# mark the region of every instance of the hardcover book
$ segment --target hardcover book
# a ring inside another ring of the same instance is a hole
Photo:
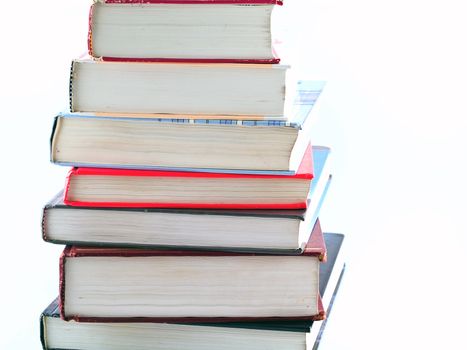
[[[295,209],[306,208],[308,204],[307,199],[310,187],[310,181],[313,177],[313,167],[311,146],[309,146],[296,175],[289,176],[279,175],[256,175],[190,172],[178,172],[147,170],[134,170],[87,168],[72,168],[66,180],[64,199],[64,204],[74,206],[129,207],[190,208],[243,209]],[[329,175],[329,163],[327,157],[323,157],[321,166],[324,170],[323,187]],[[323,148],[318,148],[317,152],[329,153],[329,149]]]
[[[327,319],[322,322],[318,322],[302,320],[296,321],[229,322],[215,323],[195,323],[185,324],[141,322],[108,322],[108,320],[101,320],[94,322],[85,322],[65,321],[60,318],[58,298],[47,307],[42,314],[40,323],[42,344],[44,350],[57,349],[74,349],[89,350],[97,348],[101,350],[114,350],[117,346],[122,349],[153,350],[172,348],[183,350],[201,349],[206,350],[236,350],[240,348],[245,350],[274,349],[282,350],[299,349],[317,349],[325,331],[325,326],[331,314],[334,299],[338,292],[344,272],[344,267],[342,249],[343,235],[326,233],[324,237],[327,248],[327,261],[320,264],[319,291],[323,298],[323,306],[326,311]]]
[[[70,111],[75,112],[144,113],[212,115],[261,115],[282,116],[291,108],[294,92],[288,90],[295,88],[290,76],[286,95],[286,73],[289,66],[273,64],[168,63],[128,62],[123,61],[113,62],[88,59],[77,59],[72,62],[70,78]]]
[[[60,310],[62,318],[86,321],[95,320],[126,321],[139,319],[152,322],[216,322],[279,319],[303,319],[308,320],[323,319],[324,312],[319,294],[319,261],[326,259],[326,248],[320,225],[316,224],[302,255],[297,256],[216,252],[210,251],[122,249],[67,246],[62,254],[60,261]]]
[[[198,116],[194,115],[87,113],[62,113],[56,117],[51,138],[51,160],[56,164],[81,167],[108,167],[119,168],[180,170],[252,172],[265,173],[271,171],[292,174],[296,172],[309,141],[314,106],[324,87],[324,82],[316,81],[300,81],[297,85],[297,92],[292,110],[286,118],[263,116]]]
[[[96,1],[90,8],[88,42],[89,55],[109,61],[134,60],[132,61],[173,62],[203,62],[278,63],[279,59],[275,57],[271,43],[271,14],[275,4],[281,4],[281,1],[247,1],[218,0],[212,1],[124,1]]]

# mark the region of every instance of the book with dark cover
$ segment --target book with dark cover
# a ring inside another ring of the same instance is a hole
[[[336,296],[344,273],[344,258],[341,250],[344,238],[342,234],[324,233],[324,238],[327,248],[327,261],[320,264],[319,291],[323,298],[324,307],[328,318],[332,310],[333,300]],[[323,322],[317,322],[302,320],[295,321],[291,320],[281,321],[243,322],[201,323],[196,323],[188,324],[200,327],[224,327],[231,328],[248,329],[311,333],[311,337],[307,337],[307,348],[317,349],[325,328],[327,319]],[[96,341],[106,341],[99,329],[100,325],[107,325],[111,327],[119,323],[105,321],[101,321],[89,323],[85,322],[68,322],[60,319],[59,302],[58,297],[45,309],[41,316],[40,323],[41,342],[44,350],[61,349],[70,349],[66,347],[51,347],[49,343],[51,339],[49,336],[51,332],[55,332],[54,326],[49,323],[51,319],[55,320],[63,325],[67,327],[67,332],[72,335],[76,336],[76,332],[79,327],[88,325],[95,325],[94,331],[89,331],[80,334],[82,339],[86,339],[93,333],[101,334]],[[145,328],[148,323],[132,322],[130,326],[143,332],[138,334],[144,339],[151,334],[151,330]],[[136,350],[141,349],[134,344],[132,339],[126,339],[128,348],[132,348]],[[54,338],[62,340],[61,332]],[[80,347],[80,349],[87,350],[86,346]],[[99,345],[96,342],[93,346]],[[199,333],[199,336],[204,333]]]

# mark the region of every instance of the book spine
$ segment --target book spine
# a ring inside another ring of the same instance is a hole
[[[63,195],[62,191],[60,191],[43,207],[41,219],[41,227],[42,237],[45,242],[61,244],[67,244],[63,242],[59,242],[55,240],[51,240],[48,236],[47,229],[47,221],[49,210],[53,209],[55,207],[60,203],[62,202]]]
[[[60,254],[59,267],[59,304],[58,309],[59,307],[60,318],[66,320],[65,315],[65,265],[67,256],[70,254],[71,248],[70,246],[66,246],[61,255]]]
[[[72,61],[70,69],[69,88],[69,106],[70,112],[74,112],[73,99],[73,81],[75,61]]]
[[[65,187],[63,193],[63,201],[65,205],[71,205],[69,204],[68,195],[70,186],[71,178],[75,173],[77,168],[71,168],[69,172],[66,177],[65,183]],[[92,206],[94,205],[89,205]]]
[[[47,344],[47,337],[46,330],[47,332],[46,318],[49,317],[57,317],[58,299],[57,297],[42,313],[40,317],[40,339],[42,347],[43,350],[48,350],[49,348]]]
[[[58,131],[59,117],[60,116],[56,116],[54,119],[52,127],[52,129],[49,142],[50,153],[49,158],[51,163],[52,162],[53,163],[55,159],[54,155],[55,151],[55,142],[54,142],[56,134],[58,134],[57,129]]]
[[[43,312],[40,317],[40,340],[42,347],[43,350],[47,350],[48,348],[46,342],[46,336],[45,334],[46,330],[45,319],[46,317]]]
[[[46,224],[47,210],[47,206],[45,206],[42,211],[41,224],[42,239],[47,242],[48,241],[47,237],[46,228],[45,222]]]
[[[88,24],[88,35],[87,39],[88,53],[91,57],[94,57],[92,46],[92,25],[93,13],[95,4],[92,4],[89,11]]]

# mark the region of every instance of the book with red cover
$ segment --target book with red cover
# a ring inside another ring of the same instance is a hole
[[[313,161],[312,148],[309,144],[296,175],[268,175],[197,172],[188,172],[99,168],[72,168],[67,177],[64,194],[64,204],[74,206],[117,207],[189,208],[244,209],[295,209],[306,208],[311,179],[313,178]]]
[[[254,25],[250,28],[246,25],[251,23],[247,20],[250,11],[254,11],[253,7],[283,5],[283,0],[103,0],[94,2],[89,11],[88,53],[92,56],[108,61],[167,62],[220,63],[258,63],[273,64],[281,62],[272,48],[272,53],[258,57],[258,52],[252,57],[235,51],[236,47],[244,41],[247,45],[243,49],[248,48],[256,50],[260,42],[249,43],[253,34],[264,35],[270,32],[270,28],[266,31],[256,27],[260,21],[252,21]],[[145,6],[150,9],[158,5],[163,5],[155,14],[154,19],[159,20],[161,15],[170,9],[166,6],[174,5],[181,8],[173,8],[173,15],[180,11],[182,6],[189,6],[188,12],[190,16],[181,15],[182,19],[181,23],[174,23],[172,17],[161,21],[151,21],[150,13],[141,6]],[[95,18],[98,12],[107,6],[114,6],[117,13],[127,11],[126,16],[111,20],[106,17],[99,22]],[[221,13],[216,16],[208,16],[203,12],[198,15],[197,10],[204,10],[204,5],[220,5]],[[231,41],[234,36],[227,31],[241,27],[235,20],[236,16],[244,17],[238,41]],[[160,32],[167,27],[170,35],[183,29],[189,31],[171,40],[160,36]],[[94,36],[94,31],[110,33],[115,36],[114,40],[103,37],[96,44]],[[214,18],[214,37],[210,38],[205,35],[206,28],[210,19]],[[190,50],[189,43],[201,38],[200,43],[194,43],[194,54],[198,53],[199,57],[189,57],[186,52]],[[136,18],[142,17],[142,22],[132,22],[127,14],[137,11]],[[129,52],[122,53],[121,48],[124,40],[129,40],[130,44]],[[108,48],[110,41],[118,41],[119,47],[116,51]],[[237,15],[230,13],[226,5],[232,5],[232,9],[238,8]],[[175,51],[167,50],[167,42],[174,42]],[[220,45],[227,45],[228,53],[223,55]],[[141,45],[137,44],[135,39],[141,36]],[[128,25],[119,32],[118,25]],[[193,21],[196,16],[200,16],[200,22]],[[164,24],[172,19],[170,28]],[[270,15],[264,18],[267,24],[270,20]],[[137,28],[135,34],[127,29]],[[213,49],[215,52],[206,52]]]
[[[320,264],[326,260],[326,245],[319,221],[316,222],[303,254],[299,256],[292,256],[246,253],[235,253],[204,251],[132,249],[126,248],[107,248],[67,246],[60,257],[60,283],[59,296],[60,314],[62,319],[88,322],[177,322],[181,323],[198,322],[222,322],[284,320],[324,320],[325,314],[319,292],[318,272]],[[172,259],[169,263],[170,269],[176,264],[181,263],[172,274],[175,282],[172,286],[171,294],[161,292],[160,285],[167,282],[159,270],[153,275],[139,269],[130,272],[128,280],[121,284],[114,285],[114,278],[132,268],[130,263],[135,261],[151,270],[165,269],[165,258]],[[237,297],[224,300],[232,304],[233,309],[223,309],[228,306],[211,301],[218,295],[212,289],[219,288],[229,288]],[[261,259],[265,264],[253,275],[250,270],[239,268],[238,263],[246,259]],[[137,288],[138,298],[129,296],[124,300],[125,293],[121,291],[129,286]],[[266,303],[268,291],[274,294],[273,301],[281,306],[276,308]],[[216,277],[215,272],[222,271],[221,279],[228,279],[229,287],[224,283],[213,281]],[[79,275],[79,264],[93,267],[83,275]],[[314,266],[313,271],[297,271],[297,266]],[[162,303],[161,315],[157,310],[152,304]],[[317,294],[300,296],[301,292],[310,290]],[[185,284],[187,279],[194,279],[195,285],[189,286]],[[142,285],[151,289],[149,294],[142,293]],[[119,271],[115,262],[124,264],[125,268]],[[290,288],[286,285],[276,285],[284,282],[294,284],[294,288]],[[137,275],[142,276],[142,281],[136,282],[132,279]],[[206,266],[213,266],[215,270],[206,273]],[[255,308],[255,302],[265,303],[263,307]],[[254,290],[256,283],[266,283],[260,288]],[[104,285],[91,291],[96,283]],[[232,310],[238,310],[240,314],[232,316]],[[139,314],[136,308],[142,306],[141,311],[144,315]],[[172,316],[167,315],[174,310],[179,310]],[[205,265],[196,265],[199,260],[203,261]],[[110,303],[101,310],[102,303]],[[205,305],[197,309],[197,302]],[[221,266],[228,270],[216,270]],[[101,302],[96,301],[95,297],[102,298]],[[199,317],[197,311],[206,314]],[[142,300],[150,294],[149,299],[145,299],[147,304]],[[201,292],[201,298],[195,293]],[[170,298],[169,303],[163,298]],[[242,307],[246,307],[246,311],[242,311]],[[270,271],[263,274],[264,270]]]

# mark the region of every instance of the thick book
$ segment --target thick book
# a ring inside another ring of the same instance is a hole
[[[82,113],[61,113],[55,119],[51,137],[51,161],[60,165],[80,167],[105,167],[118,168],[179,170],[257,172],[265,173],[272,171],[290,174],[296,172],[309,141],[312,122],[312,112],[325,84],[320,81],[300,81],[297,85],[293,107],[287,118],[264,116],[233,116],[223,115],[211,116],[152,114]]]
[[[317,219],[331,181],[328,170],[323,169],[323,159],[328,154],[324,152],[318,152],[319,148],[315,148],[315,161],[314,174],[307,200],[307,209],[269,210],[187,209],[110,207],[80,207],[65,205],[63,201],[63,192],[58,193],[43,209],[42,222],[42,234],[45,241],[58,244],[136,247],[206,249],[228,251],[266,251],[278,253],[301,254]]]
[[[94,349],[111,350],[117,347],[121,348],[139,350],[160,350],[170,348],[185,350],[201,349],[206,350],[234,350],[241,349],[245,350],[274,349],[280,350],[301,349],[317,349],[325,332],[326,323],[330,317],[333,306],[333,301],[338,292],[345,269],[342,251],[343,235],[337,234],[325,233],[324,237],[327,249],[327,261],[320,264],[319,291],[323,298],[323,307],[326,311],[326,321],[318,322],[303,320],[282,320],[255,322],[193,323],[187,324],[143,322],[110,322],[103,320],[84,322],[65,321],[60,318],[58,297],[42,313],[40,321],[40,333],[43,350],[62,349],[73,349],[90,350]]]
[[[70,112],[145,113],[215,115],[258,115],[283,116],[291,107],[295,86],[290,75],[287,77],[288,83],[286,89],[286,74],[289,67],[285,65],[274,64],[174,63],[151,62],[101,61],[90,59],[77,59],[72,62],[69,87],[70,91]]]
[[[184,172],[145,170],[134,170],[99,168],[72,168],[67,177],[64,193],[64,204],[74,206],[125,207],[192,208],[233,209],[297,209],[306,208],[308,204],[307,200],[313,173],[312,149],[309,145],[297,174],[289,176],[279,175],[266,175],[234,174],[199,172]],[[319,159],[323,162],[319,165],[324,171],[324,183],[329,175],[329,164],[327,156]],[[321,147],[315,151],[329,154],[329,149]]]
[[[162,62],[201,62],[278,63],[280,59],[275,56],[272,46],[271,23],[271,15],[274,5],[283,3],[275,0],[250,0],[178,1],[174,0],[162,1],[118,1],[100,0],[93,3],[89,15],[88,50],[90,55],[105,60],[120,61],[124,60]]]
[[[310,320],[323,319],[325,314],[319,292],[319,265],[326,257],[326,246],[319,223],[315,228],[301,256],[243,253],[232,253],[213,251],[167,250],[156,250],[67,246],[60,257],[60,312],[63,319],[80,321],[105,320],[113,321],[180,322],[224,322],[285,319]]]

